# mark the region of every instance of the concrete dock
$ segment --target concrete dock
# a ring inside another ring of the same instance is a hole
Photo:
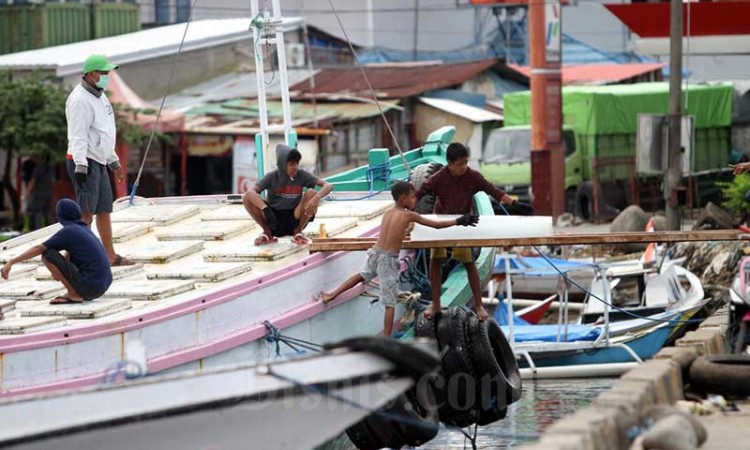
[[[648,425],[646,414],[653,405],[673,405],[685,399],[685,385],[690,365],[698,356],[724,354],[724,337],[726,330],[728,309],[724,307],[702,323],[698,329],[688,333],[676,343],[675,347],[662,349],[655,358],[636,367],[626,373],[607,391],[599,395],[590,406],[556,422],[545,431],[539,441],[520,448],[524,450],[593,450],[638,449],[643,448],[635,439]],[[750,438],[750,400],[735,402],[739,411],[722,412],[717,410],[708,415],[693,415],[707,430],[707,441],[699,448],[713,450],[748,447]]]

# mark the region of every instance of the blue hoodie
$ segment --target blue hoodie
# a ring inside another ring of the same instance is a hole
[[[84,282],[93,288],[105,292],[112,283],[112,275],[109,260],[101,241],[94,235],[88,225],[81,220],[82,216],[79,205],[75,201],[68,199],[62,199],[57,203],[56,210],[57,218],[63,228],[51,237],[43,244],[45,248],[60,251],[65,250],[69,253],[71,262],[77,267]]]

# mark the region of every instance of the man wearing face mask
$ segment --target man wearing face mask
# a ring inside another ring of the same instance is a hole
[[[84,63],[82,82],[73,89],[66,102],[66,114],[68,129],[67,171],[73,183],[77,201],[83,213],[82,220],[90,226],[95,214],[97,228],[111,265],[113,266],[134,264],[115,253],[112,241],[111,213],[113,206],[113,195],[108,170],[112,171],[120,182],[124,179],[124,174],[115,150],[116,132],[114,111],[104,92],[109,82],[109,72],[119,67],[109,62],[105,56],[95,54],[88,57]]]

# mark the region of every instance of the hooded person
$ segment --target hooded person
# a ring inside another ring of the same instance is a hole
[[[85,300],[92,300],[102,296],[112,283],[112,274],[107,254],[101,242],[82,219],[81,209],[75,201],[68,199],[62,199],[57,203],[56,210],[57,217],[62,228],[42,244],[37,245],[8,261],[0,270],[0,275],[7,280],[13,265],[41,255],[43,263],[51,273],[54,279],[61,282],[68,289],[66,293],[52,300],[51,304],[79,303]],[[67,256],[62,256],[61,251],[67,252]]]
[[[243,195],[243,203],[250,216],[262,227],[263,232],[255,241],[256,246],[277,242],[277,237],[293,236],[292,241],[302,246],[310,241],[302,232],[306,225],[313,219],[321,200],[332,191],[332,185],[299,168],[301,153],[296,149],[280,144],[276,149],[277,169],[268,173],[250,190]],[[267,192],[266,201],[260,196],[263,191]],[[315,187],[321,187],[320,191],[315,191]]]

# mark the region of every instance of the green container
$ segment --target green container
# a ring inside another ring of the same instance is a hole
[[[95,5],[94,20],[94,34],[93,38],[100,38],[124,34],[140,30],[141,28],[139,8],[137,4],[115,3],[102,3]]]
[[[25,5],[0,6],[0,53],[5,54],[70,43],[88,39],[90,31],[89,5],[69,3],[63,4]]]
[[[96,5],[76,3],[44,3],[46,4],[0,6],[0,54],[13,53],[82,41],[132,32],[141,29],[138,4],[113,4],[109,3]],[[91,26],[94,17],[94,27]]]

